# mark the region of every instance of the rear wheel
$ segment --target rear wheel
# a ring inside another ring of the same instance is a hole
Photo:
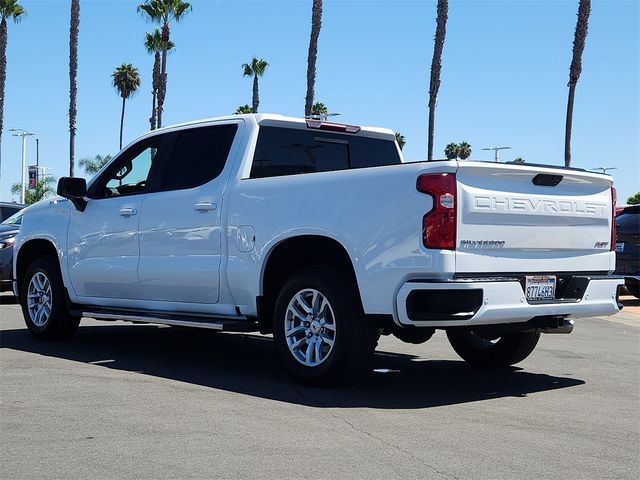
[[[499,337],[492,337],[483,336],[470,329],[452,329],[447,331],[447,336],[451,345],[458,355],[471,365],[482,367],[502,367],[515,364],[523,360],[531,354],[537,345],[540,335],[540,331],[506,333]]]
[[[625,286],[630,295],[634,296],[639,299],[640,299],[640,281],[639,281],[635,279],[631,280],[627,279],[625,283]]]
[[[349,280],[347,274],[340,269],[324,267],[311,267],[294,274],[283,287],[277,300],[274,317],[274,339],[285,369],[299,382],[314,386],[329,386],[354,381],[366,373],[371,363],[378,336],[378,329],[372,324],[367,323],[358,300],[358,292]]]
[[[71,337],[76,331],[80,322],[80,317],[72,316],[68,313],[62,280],[57,259],[51,255],[34,260],[27,270],[20,292],[20,301],[26,325],[30,332],[37,337],[53,339],[59,339]]]

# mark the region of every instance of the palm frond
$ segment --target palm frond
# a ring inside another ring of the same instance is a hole
[[[268,62],[262,59],[258,59],[257,57],[253,57],[251,64],[252,69],[254,74],[255,75],[259,77],[263,76],[264,73],[269,64],[268,63]]]
[[[79,166],[83,168],[85,172],[89,175],[93,175],[97,173],[103,166],[111,160],[111,155],[108,154],[103,156],[98,154],[93,157],[85,157],[79,161]]]
[[[0,18],[5,19],[11,18],[15,23],[19,23],[22,19],[27,13],[23,6],[19,5],[18,0],[2,0],[0,3]]]
[[[130,63],[124,63],[116,68],[112,75],[112,82],[114,87],[122,98],[129,98],[136,92],[139,87],[141,82],[138,70]]]
[[[159,29],[155,29],[152,33],[147,32],[145,35],[145,42],[144,44],[148,54],[154,54],[162,51],[162,34]],[[167,44],[167,51],[175,50],[175,43],[170,40]]]
[[[145,0],[145,3],[139,4],[137,8],[138,12],[146,16],[149,21],[159,23],[161,22],[163,18],[162,16],[163,12],[158,2],[154,0]]]
[[[193,9],[190,3],[179,0],[173,0],[173,18],[176,22],[180,22],[183,17]]]
[[[236,114],[248,114],[252,113],[252,108],[247,104],[239,106],[236,110],[235,113]]]

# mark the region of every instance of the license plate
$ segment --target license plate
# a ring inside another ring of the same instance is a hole
[[[616,242],[615,251],[620,253],[624,251],[624,249],[625,243],[617,243]]]
[[[544,300],[555,300],[556,276],[526,276],[525,291],[527,300],[537,301]]]

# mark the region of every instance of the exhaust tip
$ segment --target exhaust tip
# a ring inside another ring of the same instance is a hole
[[[567,334],[571,333],[574,327],[574,320],[566,318],[562,316],[542,316],[534,318],[534,324],[540,329],[542,333],[551,334]]]

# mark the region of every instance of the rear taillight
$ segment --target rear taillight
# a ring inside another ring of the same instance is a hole
[[[456,183],[455,174],[429,174],[418,176],[417,188],[419,192],[431,195],[433,199],[433,207],[423,218],[423,245],[428,248],[455,249],[456,237]]]
[[[616,242],[616,207],[617,195],[615,187],[611,187],[612,209],[612,220],[611,233],[610,250],[615,252]]]

